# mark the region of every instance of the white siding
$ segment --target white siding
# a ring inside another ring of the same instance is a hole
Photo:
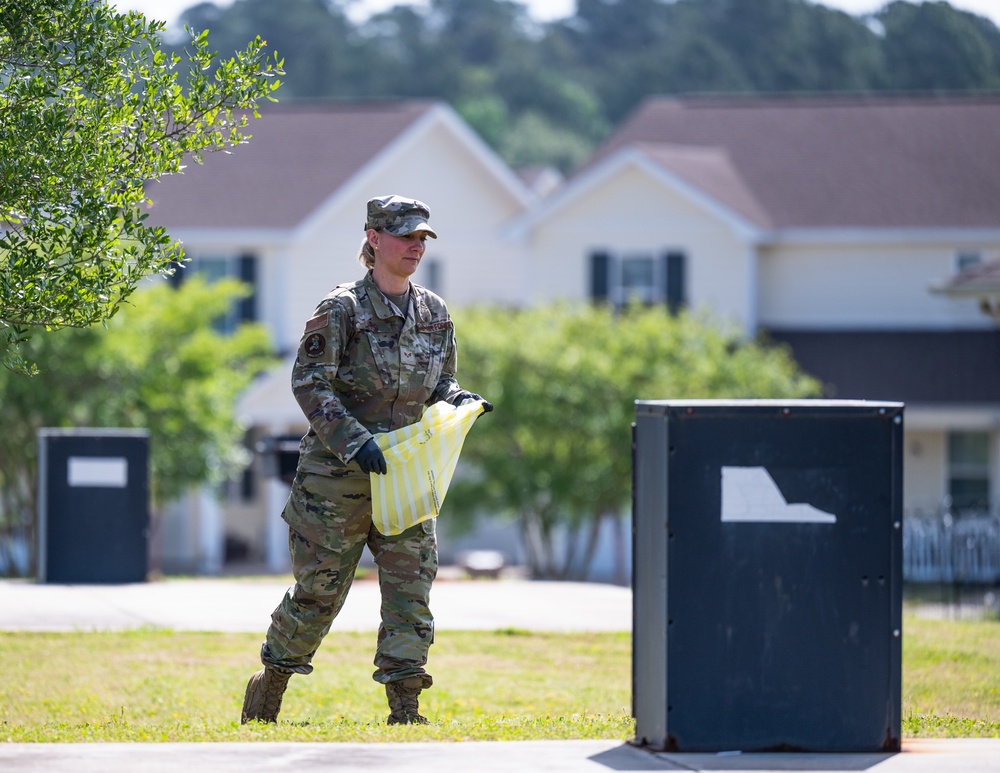
[[[904,434],[904,508],[907,513],[918,512],[933,514],[938,512],[946,492],[947,446],[946,432],[936,431],[907,430]]]
[[[975,300],[954,300],[933,292],[929,289],[954,273],[956,245],[900,242],[892,244],[786,244],[761,249],[759,264],[759,322],[763,327],[809,329],[843,329],[847,328],[912,329],[986,328],[992,323],[979,310]]]

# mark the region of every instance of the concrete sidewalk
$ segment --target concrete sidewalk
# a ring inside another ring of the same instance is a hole
[[[611,771],[678,771],[713,773],[749,771],[756,773],[804,773],[816,771],[867,771],[871,773],[995,773],[1000,770],[1000,739],[982,740],[909,741],[900,754],[694,754],[652,753],[615,741],[564,741],[364,744],[344,743],[62,744],[0,744],[0,769],[6,773],[272,773],[397,773],[401,771],[432,771],[436,773],[607,773]]]
[[[156,627],[186,631],[265,632],[273,611],[289,586],[287,578],[242,580],[231,578],[173,579],[148,583],[117,585],[50,585],[14,580],[0,580],[0,630],[61,631],[121,630],[143,627]],[[592,583],[537,582],[522,580],[438,580],[433,586],[431,601],[437,630],[493,630],[507,628],[558,631],[631,631],[632,599],[630,588]],[[375,631],[379,624],[380,595],[376,580],[356,581],[332,630]]]
[[[907,740],[901,754],[656,754],[616,741],[572,741],[360,744],[348,743],[59,744],[0,744],[0,771],[7,773],[259,773],[331,771],[335,773],[397,773],[401,770],[432,770],[436,773],[594,773],[613,771],[783,772],[828,771],[870,771],[874,773],[1000,773],[1000,739]],[[286,578],[245,580],[217,578],[208,579],[176,579],[133,585],[41,585],[22,581],[0,580],[0,630],[55,631],[121,630],[142,627],[159,627],[180,630],[251,632],[264,633],[271,612],[287,588]],[[631,590],[600,584],[539,582],[516,580],[486,581],[441,580],[434,585],[432,601],[438,629],[492,630],[506,628],[578,632],[631,630]],[[375,630],[378,625],[379,596],[377,582],[357,581],[334,627],[341,630]]]

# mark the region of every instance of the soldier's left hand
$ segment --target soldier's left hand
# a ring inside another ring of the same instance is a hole
[[[481,401],[483,404],[483,410],[487,413],[493,411],[494,407],[491,403],[487,401],[480,395],[466,391],[461,391],[452,400],[453,405],[458,406],[469,401]]]
[[[383,475],[387,473],[387,464],[383,453],[373,438],[369,438],[355,456],[355,460],[364,472],[380,474]]]

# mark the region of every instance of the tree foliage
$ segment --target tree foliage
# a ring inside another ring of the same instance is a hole
[[[884,49],[887,68],[896,73],[896,88],[909,90],[949,91],[971,89],[1000,89],[1000,38],[992,24],[973,15],[956,12],[947,2],[930,2],[914,5],[896,0],[884,7],[877,17],[884,29]]]
[[[224,314],[234,300],[246,294],[246,288],[232,279],[209,284],[195,276],[175,291],[165,281],[141,290],[108,325],[58,331],[35,337],[25,344],[26,353],[42,370],[32,379],[6,369],[0,369],[0,499],[0,571],[16,566],[24,573],[23,557],[15,561],[9,553],[13,544],[29,544],[36,505],[37,431],[43,427],[132,427],[149,429],[151,494],[155,506],[171,500],[193,485],[219,483],[241,469],[249,459],[241,441],[245,430],[234,417],[235,401],[254,376],[272,364],[269,336],[261,325],[244,325],[228,336],[215,331],[212,321]]]
[[[158,37],[164,27],[135,13],[124,15],[96,0],[0,0],[0,222],[6,225],[0,232],[0,362],[10,367],[24,367],[16,351],[33,330],[88,326],[112,316],[145,276],[167,272],[183,257],[180,247],[161,227],[147,227],[142,209],[145,181],[181,171],[186,159],[200,161],[201,153],[245,142],[246,116],[279,85],[280,61],[268,62],[259,36],[230,59],[219,60],[209,48],[207,32],[192,33],[184,56],[164,53]]]
[[[793,398],[819,395],[819,383],[799,371],[786,350],[742,339],[736,330],[727,331],[706,318],[686,313],[674,316],[661,307],[632,307],[620,313],[605,307],[570,307],[554,306],[521,311],[470,309],[455,313],[460,339],[460,380],[463,386],[486,396],[497,409],[477,423],[463,450],[463,466],[472,472],[453,482],[447,505],[455,517],[468,519],[478,513],[500,513],[516,519],[537,576],[565,577],[586,569],[602,517],[619,515],[629,502],[631,474],[631,439],[629,431],[636,399],[695,398]],[[566,525],[571,532],[589,532],[590,540],[580,556],[556,551],[556,537]]]
[[[808,0],[579,0],[571,17],[543,24],[533,23],[522,4],[508,0],[434,0],[418,5],[400,4],[355,25],[346,13],[352,0],[237,0],[223,9],[208,2],[190,8],[183,20],[195,29],[211,28],[214,39],[232,47],[252,32],[265,35],[287,53],[287,91],[300,98],[437,98],[452,104],[511,165],[520,166],[548,163],[570,172],[587,159],[595,146],[648,96],[663,94],[915,91],[969,91],[1000,88],[1000,31],[990,20],[956,9],[945,2],[889,2],[873,15],[852,16]]]

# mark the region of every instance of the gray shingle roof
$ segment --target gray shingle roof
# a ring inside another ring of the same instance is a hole
[[[687,98],[653,98],[640,107],[598,152],[595,161],[627,145],[669,145],[709,149],[723,155],[757,207],[775,227],[1000,227],[1000,95],[966,97]],[[689,165],[686,180],[718,197],[719,166],[705,165],[701,172]],[[745,193],[736,194],[746,212]]]
[[[150,222],[174,227],[261,228],[292,228],[303,220],[361,168],[435,105],[427,100],[402,102],[281,104],[262,107],[260,119],[250,119],[251,142],[234,148],[230,153],[206,153],[203,167],[190,162],[183,175],[172,175],[147,184],[147,191],[154,203],[150,211]]]

